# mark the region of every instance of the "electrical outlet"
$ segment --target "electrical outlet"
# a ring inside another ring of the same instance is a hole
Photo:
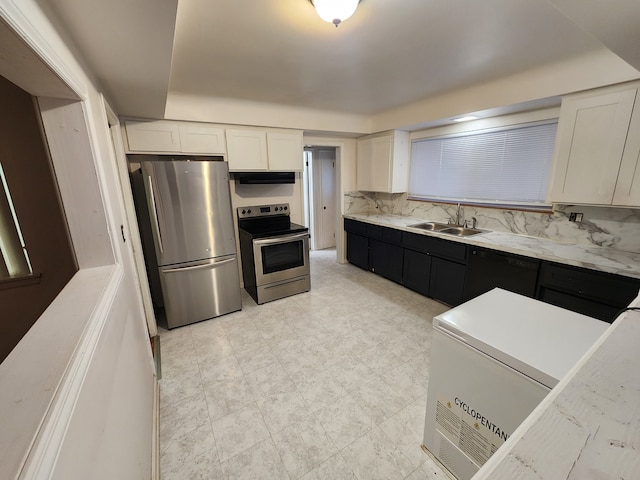
[[[572,212],[569,217],[569,221],[573,222],[580,223],[583,221],[583,213]]]

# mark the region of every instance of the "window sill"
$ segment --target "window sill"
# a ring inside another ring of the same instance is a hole
[[[42,273],[35,273],[33,274],[25,275],[18,277],[14,277],[10,278],[0,279],[0,290],[2,290],[33,285],[40,284]]]

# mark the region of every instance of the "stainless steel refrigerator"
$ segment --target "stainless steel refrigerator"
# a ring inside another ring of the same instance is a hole
[[[155,159],[141,162],[144,178],[146,198],[149,209],[166,316],[168,327],[172,328],[211,318],[241,309],[241,294],[229,181],[228,164],[222,161],[212,161],[207,157],[189,157],[185,159],[178,157],[147,157]]]

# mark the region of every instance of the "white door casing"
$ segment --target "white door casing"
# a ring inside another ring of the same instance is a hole
[[[325,147],[315,147],[313,150],[313,158],[314,182],[313,186],[314,192],[314,209],[315,213],[314,220],[314,249],[324,249],[334,247],[336,243],[335,235],[336,231],[335,227],[336,209],[335,186],[335,163],[336,153],[335,148]]]
[[[120,124],[117,116],[101,94],[107,117],[112,140],[111,144],[114,164],[117,170],[123,205],[125,210],[126,224],[122,224],[121,231],[123,243],[129,243],[126,249],[126,260],[138,293],[142,299],[149,337],[154,337],[158,334],[157,325],[146,270],[141,241],[129,177]]]

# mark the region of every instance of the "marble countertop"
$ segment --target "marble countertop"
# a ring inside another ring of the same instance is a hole
[[[410,232],[439,237],[452,241],[498,250],[520,255],[626,276],[640,279],[640,254],[604,247],[567,244],[540,238],[516,234],[491,231],[468,237],[458,237],[441,233],[412,228],[408,225],[429,221],[429,219],[387,214],[347,214],[343,217],[383,226],[390,227]]]
[[[525,420],[512,435],[474,476],[472,480],[547,480],[596,478],[601,479],[637,479],[640,471],[640,360],[638,341],[640,337],[640,311],[628,311],[620,316],[614,323]],[[640,304],[640,295],[629,305],[637,308]]]

